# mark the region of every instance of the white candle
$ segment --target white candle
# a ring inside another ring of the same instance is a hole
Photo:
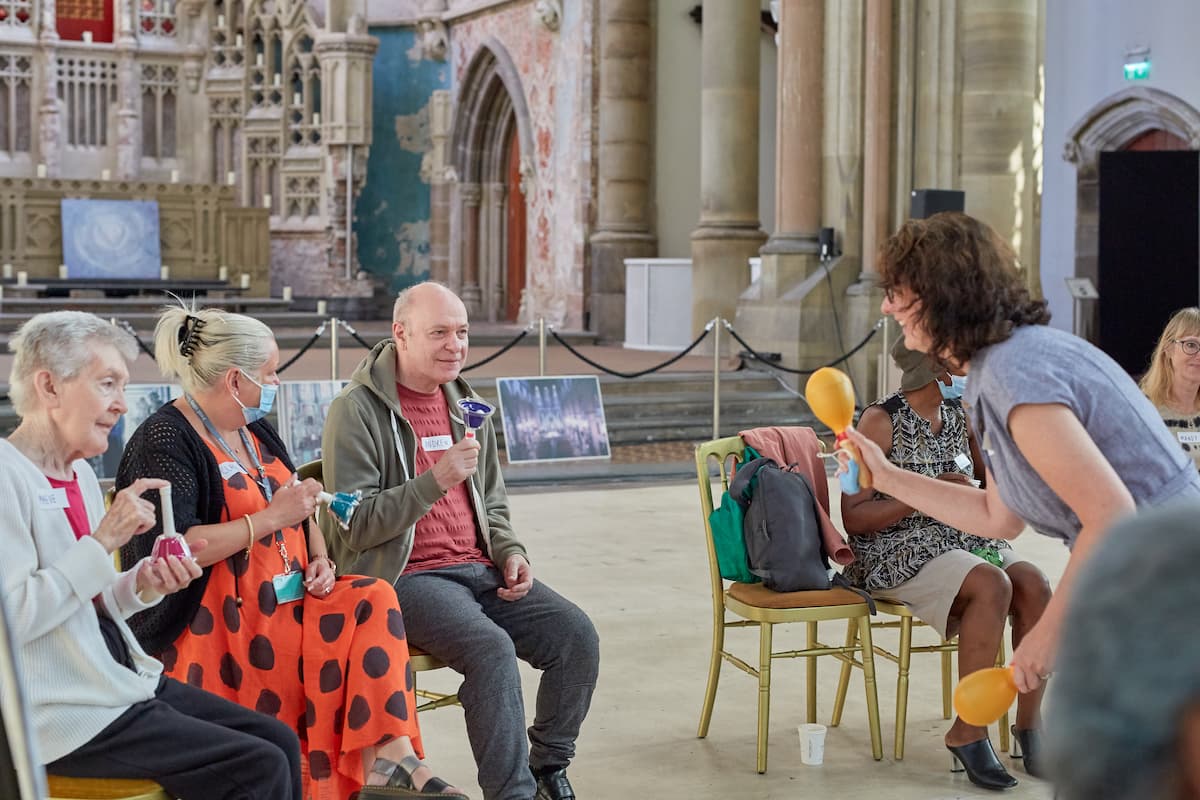
[[[13,265],[10,263],[3,263],[3,278],[7,279],[11,279],[13,276]]]
[[[293,105],[299,106],[302,102],[302,97],[300,93],[293,93]]]
[[[217,19],[217,28],[225,28],[225,18],[223,14],[218,14]]]
[[[111,171],[106,168],[101,170],[101,180],[106,181],[111,180]]]
[[[235,44],[237,48],[243,48],[243,37],[240,33],[236,35]]]
[[[224,282],[228,280],[228,266],[220,266],[218,273],[218,280]]]
[[[290,286],[284,286],[282,290],[282,298],[284,301],[291,302],[293,299],[293,288]]]
[[[170,269],[168,265],[162,265],[160,269],[160,276],[161,280],[166,281],[170,279]]]
[[[236,173],[231,170],[227,172],[227,184],[231,186],[236,184]]]
[[[272,195],[269,193],[265,193],[263,199],[263,204],[264,208],[270,209],[272,206]]]
[[[247,273],[241,273],[240,278],[240,287],[243,289],[249,289],[251,280],[250,279],[250,275]]]
[[[281,73],[275,72],[273,78],[273,85],[278,88],[281,84]]]
[[[38,178],[47,178],[47,166],[43,163],[39,163],[37,166],[36,173]]]
[[[319,300],[317,303],[317,314],[320,316],[327,316],[327,302],[324,300]]]
[[[173,515],[173,507],[171,491],[171,486],[169,484],[159,489],[162,515],[162,532],[166,535],[176,535],[175,523]]]
[[[68,279],[68,267],[64,264],[60,264],[58,270],[58,274],[60,279]]]
[[[179,182],[180,175],[178,169],[172,169],[170,173],[170,182],[174,184]]]
[[[28,273],[25,271],[17,271],[17,285],[22,286],[26,285],[28,281]]]
[[[320,112],[314,112],[312,116],[312,121],[314,126],[320,126],[321,122]]]
[[[84,31],[82,34],[82,38],[83,42],[88,43],[93,43],[93,35],[92,31]]]
[[[255,59],[255,65],[259,67],[263,66],[263,55],[261,52],[257,52]]]

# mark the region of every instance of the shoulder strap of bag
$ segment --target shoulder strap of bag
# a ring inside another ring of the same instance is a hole
[[[743,463],[738,468],[728,490],[731,497],[743,507],[748,506],[752,498],[754,487],[752,482],[760,469],[769,465],[777,466],[773,459],[763,457],[759,457]]]

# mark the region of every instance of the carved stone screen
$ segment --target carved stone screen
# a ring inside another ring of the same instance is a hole
[[[159,227],[159,209],[157,201],[62,199],[61,206],[64,262],[70,278],[139,278],[156,280],[160,278],[161,261]]]

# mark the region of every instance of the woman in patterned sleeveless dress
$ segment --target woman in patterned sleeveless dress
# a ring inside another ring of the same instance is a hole
[[[847,579],[880,597],[907,605],[913,614],[947,638],[959,635],[959,676],[993,665],[1008,615],[1012,616],[1014,649],[1040,616],[1051,596],[1046,577],[1037,567],[1017,555],[1006,541],[971,535],[932,518],[895,499],[876,491],[842,496],[842,519],[857,559],[845,569]],[[965,483],[983,477],[977,445],[969,430],[961,401],[954,393],[947,374],[926,356],[907,349],[899,338],[891,351],[902,371],[901,390],[864,410],[857,429],[880,446],[892,464],[929,477]],[[972,726],[957,718],[945,737],[945,744],[966,767],[969,779],[985,788],[1002,789],[1017,785],[994,753],[986,727]],[[1040,727],[1041,690],[1020,696],[1014,733],[1023,744],[1023,766],[1030,775],[1039,775],[1038,748],[1034,732]]]
[[[209,309],[193,312],[181,308],[165,311],[156,329],[156,356],[165,376],[179,379],[185,394],[147,419],[133,436],[122,459],[117,481],[119,487],[142,477],[161,477],[172,481],[176,528],[190,540],[207,540],[198,556],[204,575],[169,603],[133,619],[132,626],[146,649],[159,655],[170,675],[281,720],[299,733],[307,770],[305,800],[346,800],[365,783],[397,787],[399,796],[463,797],[419,760],[422,754],[403,619],[392,586],[371,577],[337,576],[318,527],[309,524],[321,487],[315,480],[298,481],[280,437],[266,420],[277,386],[278,350],[270,330],[256,319]],[[137,559],[155,537],[136,536],[122,556]]]

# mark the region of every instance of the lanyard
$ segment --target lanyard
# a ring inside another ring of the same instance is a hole
[[[251,442],[244,427],[238,430],[241,439],[258,477],[254,479],[269,505],[272,498],[272,491],[263,467]],[[208,432],[229,457],[233,459],[248,475],[250,474],[211,422],[208,416],[190,395],[184,394],[185,398]]]

